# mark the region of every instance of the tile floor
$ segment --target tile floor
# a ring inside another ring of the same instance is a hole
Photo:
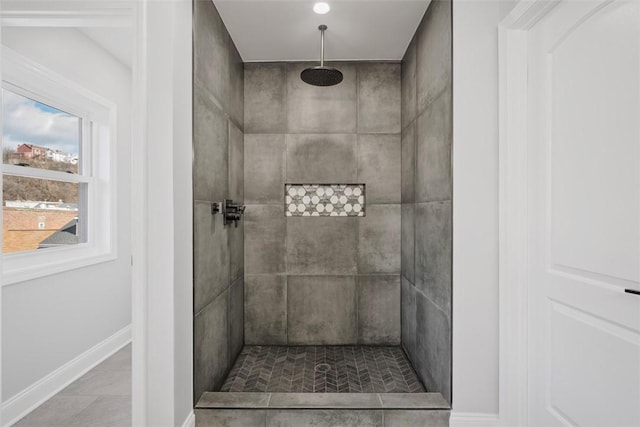
[[[88,427],[126,427],[131,426],[131,345],[129,344],[54,396],[13,426],[18,427],[73,427],[77,426]]]
[[[343,346],[245,346],[221,389],[224,392],[275,392],[298,393],[302,392],[319,393],[412,393],[425,391],[404,353],[401,347]]]

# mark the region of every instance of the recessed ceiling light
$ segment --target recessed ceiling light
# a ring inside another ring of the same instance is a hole
[[[313,7],[313,11],[318,14],[325,14],[329,12],[330,10],[330,6],[328,3],[324,2],[316,2]]]

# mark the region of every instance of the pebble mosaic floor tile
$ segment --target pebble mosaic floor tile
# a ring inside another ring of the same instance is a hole
[[[261,392],[358,393],[393,393],[424,392],[425,390],[412,368],[402,349],[398,347],[340,346],[245,346],[221,389],[224,392]]]
[[[365,184],[331,184],[327,185],[315,184],[285,184],[285,212],[286,216],[306,216],[310,217],[329,216],[354,216],[361,217],[365,216]]]

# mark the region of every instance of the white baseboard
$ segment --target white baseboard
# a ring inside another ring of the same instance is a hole
[[[131,341],[131,326],[129,325],[57,369],[20,392],[2,404],[2,417],[4,427],[10,426],[25,416],[67,386],[120,349]]]
[[[498,427],[499,425],[499,419],[498,414],[486,413],[464,413],[452,412],[449,423],[450,427]]]
[[[183,423],[182,427],[195,427],[195,413],[192,411],[188,416],[184,423]]]

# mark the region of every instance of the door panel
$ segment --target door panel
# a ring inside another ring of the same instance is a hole
[[[551,336],[549,384],[549,406],[572,425],[585,426],[607,426],[624,425],[630,421],[625,415],[637,411],[637,387],[638,371],[637,356],[638,336],[627,329],[603,319],[557,302],[551,302]],[[612,354],[616,357],[615,363],[611,363]],[[571,337],[571,343],[567,342],[567,337]],[[585,364],[591,368],[585,370]],[[624,367],[632,367],[631,371]]]
[[[529,165],[530,197],[529,240],[530,338],[529,371],[530,425],[535,426],[640,426],[640,298],[624,293],[625,288],[640,289],[640,67],[640,3],[634,0],[594,1],[565,1],[560,2],[529,31]]]
[[[636,4],[615,2],[590,14],[567,33],[547,54],[548,113],[551,174],[549,178],[551,226],[551,264],[577,273],[626,286],[625,281],[638,281],[639,236],[638,231],[638,184],[637,177],[639,128],[638,123],[638,46],[637,41],[640,36],[637,23]]]

